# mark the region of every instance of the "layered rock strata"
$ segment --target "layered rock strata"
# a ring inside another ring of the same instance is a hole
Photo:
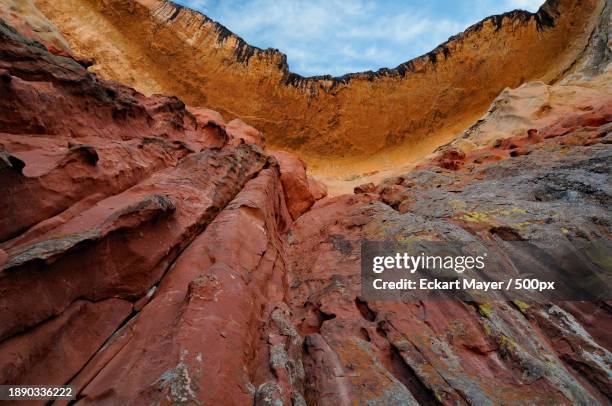
[[[69,381],[79,385],[80,396],[93,400],[113,396],[113,402],[170,399],[178,400],[192,392],[179,380],[190,379],[191,361],[200,364],[212,341],[219,342],[217,365],[228,367],[226,376],[218,372],[206,355],[206,368],[195,385],[217,379],[217,387],[227,387],[228,393],[210,393],[209,402],[231,401],[238,404],[252,398],[246,377],[268,378],[267,367],[254,358],[273,350],[259,331],[260,324],[276,325],[272,314],[289,311],[284,299],[285,273],[281,237],[293,221],[286,206],[300,208],[291,214],[296,218],[321,196],[319,188],[311,193],[302,161],[287,155],[289,168],[264,153],[261,133],[237,119],[227,123],[217,112],[187,107],[177,98],[162,96],[148,98],[128,87],[98,79],[73,58],[54,55],[39,43],[27,40],[3,22],[0,26],[0,92],[2,215],[0,273],[0,358],[2,383],[63,384]],[[128,359],[117,364],[122,371],[131,361],[130,380],[113,370],[111,360],[119,361],[123,353]],[[233,361],[225,357],[232,346],[252,349]],[[203,338],[203,325],[214,337],[220,331],[235,342]],[[108,394],[109,379],[123,381]],[[132,351],[149,348],[138,362]],[[232,378],[244,389],[240,392],[227,383]],[[251,362],[254,368],[245,374],[242,365]],[[234,306],[234,315],[224,314],[228,305]],[[218,288],[222,288],[226,299],[220,303]],[[150,375],[132,374],[141,368]],[[157,370],[141,364],[155,362]],[[306,193],[310,196],[307,203],[299,201]],[[210,320],[201,314],[219,314]],[[284,187],[301,193],[284,193]],[[156,353],[165,361],[154,361]]]
[[[428,54],[402,64],[395,68],[335,77],[302,77],[289,71],[285,55],[274,49],[261,50],[250,45],[221,25],[196,12],[163,0],[68,0],[62,1],[36,0],[36,5],[63,33],[76,57],[93,58],[92,70],[105,78],[121,81],[146,94],[160,93],[176,95],[190,105],[210,107],[228,117],[238,117],[263,131],[272,146],[298,151],[305,160],[329,169],[320,157],[334,157],[339,165],[344,157],[350,162],[385,151],[384,158],[405,160],[411,149],[422,148],[432,150],[481,115],[493,99],[506,87],[515,87],[528,80],[555,81],[569,68],[583,51],[606,1],[549,0],[534,14],[519,10],[486,19],[454,37]],[[401,157],[397,156],[398,146],[404,146]]]
[[[284,152],[265,152],[263,134],[239,120],[225,121],[223,115],[203,107],[189,107],[174,96],[145,96],[116,82],[105,81],[87,71],[83,56],[63,56],[0,23],[0,310],[0,384],[71,384],[77,389],[76,404],[252,404],[260,405],[349,404],[609,404],[612,400],[611,380],[612,312],[608,302],[368,301],[362,296],[360,282],[360,243],[365,239],[403,241],[464,241],[486,246],[494,256],[503,256],[511,241],[555,242],[545,248],[553,255],[575,252],[587,242],[603,241],[609,248],[612,162],[609,46],[597,46],[610,30],[600,20],[583,53],[566,76],[553,85],[530,83],[502,93],[481,120],[411,170],[380,182],[358,186],[354,194],[325,198],[324,187],[308,176],[302,160]],[[589,258],[606,266],[606,258]]]

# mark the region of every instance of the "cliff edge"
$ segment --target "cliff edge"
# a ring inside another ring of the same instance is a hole
[[[302,77],[289,71],[285,55],[274,49],[263,50],[249,45],[226,28],[199,13],[164,0],[36,0],[36,5],[62,32],[76,56],[93,59],[92,70],[104,78],[120,81],[146,94],[160,93],[174,95],[190,105],[211,108],[230,118],[238,117],[263,131],[271,146],[295,151],[308,161],[323,164],[320,160],[334,158],[339,165],[344,157],[350,161],[381,155],[382,150],[390,159],[411,154],[411,150],[421,153],[451,138],[485,112],[488,105],[505,87],[516,87],[527,81],[538,80],[549,83],[559,79],[574,63],[584,50],[605,4],[604,0],[548,0],[536,14],[518,10],[486,19],[455,36],[429,53],[393,68],[336,77]]]

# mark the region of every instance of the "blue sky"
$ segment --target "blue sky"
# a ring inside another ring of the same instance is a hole
[[[519,8],[535,12],[544,0],[315,0],[173,0],[178,3],[202,12],[242,37],[250,44],[263,48],[277,48],[287,55],[290,70],[305,76],[328,74],[337,76],[347,73],[395,66],[431,50],[448,38],[489,15],[498,14]]]

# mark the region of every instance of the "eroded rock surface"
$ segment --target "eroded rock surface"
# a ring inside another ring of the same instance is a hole
[[[263,133],[240,120],[226,121],[223,115],[209,108],[186,106],[179,98],[159,95],[149,97],[115,82],[106,81],[87,71],[84,63],[24,37],[4,23],[0,24],[0,361],[0,384],[72,384],[78,392],[76,404],[428,405],[433,404],[609,404],[612,400],[612,313],[609,302],[568,302],[548,303],[456,301],[366,301],[360,291],[360,243],[365,239],[471,241],[502,255],[510,241],[555,241],[546,248],[552,255],[573,252],[589,241],[610,241],[612,191],[610,172],[612,165],[609,48],[599,46],[609,27],[599,21],[580,58],[562,79],[553,84],[534,82],[502,92],[482,119],[409,172],[356,187],[353,194],[325,198],[326,188],[308,174],[303,160],[286,152],[266,152]],[[171,5],[153,1],[117,3],[107,13],[121,13],[129,6],[136,20],[144,10],[164,10]],[[500,31],[510,23],[518,31],[539,23],[536,16],[523,20],[498,20]],[[543,38],[564,26],[563,17],[556,16],[557,28],[544,28]],[[180,21],[192,14],[179,8],[172,20]],[[335,86],[355,86],[362,79],[354,78]]]
[[[560,77],[583,51],[606,0],[575,0],[549,1],[535,14],[518,10],[484,20],[427,54],[393,68],[371,72],[348,74],[340,78],[324,77],[304,78],[289,71],[285,55],[274,49],[264,50],[251,46],[226,28],[201,14],[164,0],[36,0],[35,5],[62,31],[76,56],[96,59],[91,69],[105,78],[121,81],[147,94],[159,93],[176,95],[190,105],[209,107],[231,118],[238,117],[263,131],[271,145],[299,151],[306,160],[324,165],[320,157],[367,157],[381,150],[389,152],[404,144],[411,148],[426,141],[434,148],[445,141],[432,137],[447,132],[451,134],[464,128],[484,112],[492,100],[506,87],[515,87],[526,81],[541,80],[547,83]],[[223,74],[219,74],[218,66],[223,66]]]
[[[537,404],[607,404],[610,400],[610,337],[600,329],[610,330],[612,320],[608,303],[563,303],[549,304],[454,302],[366,302],[360,298],[360,243],[362,239],[408,241],[420,240],[477,242],[492,248],[493,255],[504,256],[505,240],[555,241],[545,249],[555,257],[579,248],[583,242],[610,238],[610,169],[612,162],[609,117],[606,125],[584,128],[530,146],[528,155],[505,156],[496,161],[464,164],[461,169],[441,167],[438,159],[422,169],[386,181],[374,190],[364,186],[359,194],[323,200],[297,221],[289,248],[291,297],[294,319],[305,339],[308,363],[315,373],[308,375],[306,399],[326,399],[347,404],[366,399],[386,405],[390,391],[395,399],[405,397],[405,387],[423,404],[519,404],[528,399]],[[392,379],[377,372],[379,362],[393,375]]]

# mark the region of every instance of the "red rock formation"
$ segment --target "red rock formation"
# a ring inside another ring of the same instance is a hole
[[[261,150],[263,134],[237,119],[227,124],[218,113],[186,107],[178,99],[162,96],[147,98],[125,86],[99,80],[72,58],[52,54],[38,44],[26,40],[6,25],[0,25],[1,116],[2,199],[0,297],[0,359],[3,383],[62,384],[69,381],[76,384],[83,402],[112,398],[113,402],[183,400],[241,404],[253,398],[258,385],[260,399],[271,389],[285,399],[300,399],[294,370],[276,359],[301,356],[301,347],[288,332],[284,234],[293,222],[285,204],[284,183],[291,190],[286,199],[302,213],[316,200],[324,195],[323,187],[308,179],[302,161],[283,152],[283,169]],[[210,392],[210,385],[226,390]]]
[[[402,241],[464,241],[488,247],[495,256],[504,256],[506,240],[555,241],[547,250],[553,256],[577,252],[585,241],[610,241],[611,121],[607,48],[595,47],[598,30],[571,74],[553,85],[529,84],[502,93],[485,117],[415,169],[387,179],[357,187],[354,194],[325,198],[325,187],[308,175],[303,160],[286,152],[265,153],[263,133],[239,120],[225,121],[220,113],[199,107],[186,107],[177,97],[143,95],[120,84],[99,79],[73,58],[50,51],[0,22],[0,300],[0,384],[71,384],[77,389],[77,404],[250,404],[262,405],[347,404],[609,404],[612,397],[610,381],[612,313],[608,302],[367,301],[361,293],[360,244],[364,239]],[[605,257],[588,259],[606,265]]]
[[[272,154],[277,161],[280,169],[281,179],[286,195],[288,209],[293,219],[295,219],[305,212],[313,205],[316,200],[325,196],[326,192],[323,186],[306,174],[306,164],[299,158],[289,153],[280,151],[276,151]]]
[[[305,398],[313,402],[322,399],[348,404],[359,401],[411,403],[410,394],[421,404],[475,404],[522,403],[527,399],[538,404],[604,404],[609,402],[609,338],[601,335],[600,326],[610,329],[611,318],[607,303],[580,303],[587,311],[579,310],[574,303],[540,304],[433,302],[365,302],[360,298],[359,275],[359,244],[362,239],[471,240],[494,241],[502,236],[501,227],[516,235],[535,241],[553,239],[558,245],[552,256],[570,250],[582,239],[609,238],[609,226],[601,227],[608,215],[606,205],[610,198],[595,182],[607,182],[596,172],[610,169],[609,125],[572,132],[573,136],[592,141],[568,146],[554,138],[533,146],[528,156],[508,156],[495,163],[467,164],[459,171],[428,166],[378,186],[378,194],[368,193],[371,187],[363,186],[357,195],[337,197],[316,206],[300,218],[295,225],[289,252],[290,263],[291,307],[295,310],[294,319],[305,338],[308,376]],[[580,207],[593,209],[592,220],[580,220]],[[579,189],[578,206],[566,197]],[[593,184],[580,186],[582,170]],[[597,313],[597,326],[591,319]],[[385,367],[381,375],[378,363]]]

